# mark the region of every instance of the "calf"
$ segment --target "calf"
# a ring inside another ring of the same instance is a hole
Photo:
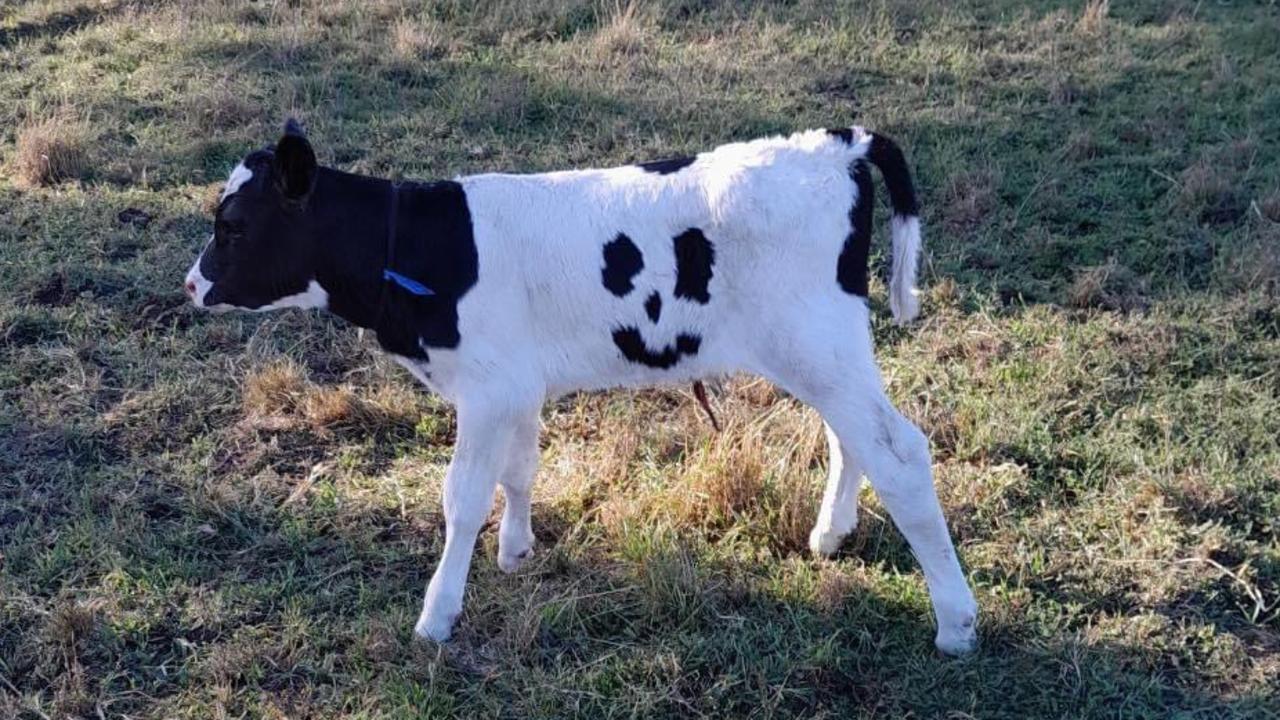
[[[426,385],[457,406],[457,444],[444,483],[445,547],[426,592],[417,634],[445,642],[459,614],[476,537],[500,485],[507,499],[499,530],[498,566],[513,572],[531,553],[530,491],[538,463],[539,410],[546,400],[575,390],[671,384],[739,371],[762,375],[818,410],[825,422],[830,472],[810,547],[830,556],[856,525],[860,477],[867,476],[922,565],[938,624],[936,643],[946,653],[964,653],[975,645],[976,604],[964,578],[933,488],[927,439],[887,400],[873,355],[867,295],[873,199],[869,162],[883,174],[893,210],[890,304],[895,319],[905,323],[918,313],[914,287],[920,240],[915,194],[902,154],[891,140],[856,127],[734,143],[691,157],[621,167],[527,175],[487,174],[429,183],[392,182],[319,167],[310,143],[292,120],[276,146],[251,153],[231,174],[217,211],[214,234],[186,277],[186,288],[198,308],[264,310],[287,307],[324,308],[375,334],[382,347]]]

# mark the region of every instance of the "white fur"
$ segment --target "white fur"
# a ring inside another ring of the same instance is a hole
[[[208,292],[212,287],[213,283],[205,278],[200,271],[200,256],[198,256],[185,277],[185,282],[195,287],[195,291],[192,296],[193,303],[196,307],[207,308],[204,303],[204,299]],[[213,239],[211,236],[209,242],[211,243]]]
[[[898,324],[906,324],[917,316],[919,310],[916,285],[916,277],[921,249],[921,236],[918,216],[894,216],[891,221],[893,257],[892,273],[890,283],[890,303],[892,315]]]
[[[220,199],[224,200],[235,192],[253,177],[253,172],[242,163],[240,163],[233,169],[225,186]]]
[[[261,312],[292,307],[306,309],[325,309],[328,305],[328,294],[316,280],[312,279],[304,291],[278,299],[272,303],[252,309],[256,312]]]

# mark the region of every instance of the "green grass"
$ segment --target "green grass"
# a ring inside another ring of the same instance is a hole
[[[1280,12],[1274,3],[1123,2],[1090,23],[1082,3],[752,2],[674,0],[630,7],[584,0],[254,3],[43,1],[0,6],[0,161],[19,168],[23,131],[66,127],[88,153],[78,177],[49,186],[0,177],[0,717],[1187,717],[1280,716]],[[537,560],[515,577],[496,570],[496,532],[483,532],[457,640],[442,648],[413,641],[411,626],[443,539],[437,492],[453,436],[452,414],[348,327],[322,315],[208,316],[188,309],[179,281],[210,229],[210,200],[240,155],[273,139],[286,113],[302,117],[324,162],[358,172],[428,178],[499,169],[532,171],[653,159],[765,134],[859,122],[898,138],[917,172],[929,246],[924,321],[906,331],[888,326],[882,287],[874,288],[879,352],[892,397],[931,435],[940,494],[982,607],[980,651],[961,661],[936,656],[927,593],[910,552],[867,490],[861,526],[836,561],[813,560],[803,548],[825,472],[821,425],[809,410],[747,378],[727,382],[716,401],[727,431],[713,434],[683,390],[575,396],[548,407],[536,504]],[[118,219],[130,207],[148,215],[146,226]]]

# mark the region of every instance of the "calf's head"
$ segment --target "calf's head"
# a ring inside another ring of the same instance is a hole
[[[283,307],[325,307],[328,296],[315,279],[316,231],[312,207],[318,169],[315,155],[301,128],[291,119],[276,146],[251,153],[232,171],[217,209],[213,235],[187,274],[184,286],[196,307],[215,310],[240,309],[262,311]]]

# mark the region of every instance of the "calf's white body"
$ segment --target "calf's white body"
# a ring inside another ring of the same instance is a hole
[[[866,157],[873,135],[855,127],[846,138],[821,130],[722,146],[666,173],[634,166],[528,175],[482,175],[458,178],[469,208],[478,263],[478,280],[457,303],[458,345],[452,349],[428,348],[428,359],[397,357],[414,375],[458,407],[458,441],[444,485],[446,546],[426,594],[416,633],[442,642],[459,616],[475,540],[500,485],[507,500],[499,534],[499,565],[514,571],[531,550],[530,489],[537,469],[540,408],[547,399],[575,390],[667,384],[741,371],[762,375],[818,410],[827,425],[831,472],[811,544],[814,553],[832,554],[855,525],[861,476],[867,476],[922,565],[938,621],[937,645],[948,653],[966,652],[975,642],[976,605],[959,565],[933,488],[927,440],[886,398],[875,362],[866,299],[844,290],[836,278],[837,260],[850,237],[851,216],[860,191],[850,169]],[[915,315],[914,281],[920,227],[914,215],[895,217],[891,307],[901,321]],[[674,238],[695,228],[700,237],[690,242],[711,277],[680,293],[683,269]],[[643,265],[611,278],[604,245],[623,234]],[[305,297],[324,304],[325,288],[308,288]],[[189,276],[201,297],[199,260]]]

